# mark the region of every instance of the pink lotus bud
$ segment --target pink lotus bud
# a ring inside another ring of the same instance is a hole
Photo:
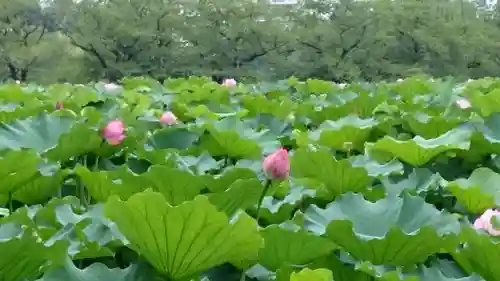
[[[55,107],[56,109],[57,110],[62,109],[64,107],[62,102],[57,102]]]
[[[114,145],[118,145],[124,140],[125,136],[125,126],[123,122],[119,120],[114,120],[109,122],[103,130],[103,136],[109,144]]]
[[[222,85],[228,87],[232,87],[236,86],[237,82],[235,79],[231,78],[226,78],[228,79],[224,79]]]
[[[160,118],[160,122],[167,125],[173,125],[177,123],[177,118],[172,112],[168,111],[164,113],[163,113]]]
[[[497,229],[493,224],[492,219],[494,219],[494,216],[498,216],[499,222],[500,220],[500,211],[489,209],[488,208],[481,216],[475,220],[474,224],[474,228],[478,229],[482,229],[488,232],[490,235],[495,236],[500,236],[500,229]]]
[[[277,179],[281,180],[285,179],[289,176],[290,168],[290,164],[287,150],[281,148],[266,157],[263,162],[263,169],[267,177],[273,179]]]

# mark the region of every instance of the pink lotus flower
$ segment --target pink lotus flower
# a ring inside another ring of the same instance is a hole
[[[228,87],[232,87],[236,86],[237,82],[235,79],[231,78],[226,78],[228,79],[224,79],[222,85]]]
[[[56,109],[57,110],[62,109],[64,107],[62,102],[57,102],[55,107]]]
[[[494,216],[500,216],[500,211],[489,209],[488,208],[481,216],[475,220],[474,224],[474,228],[478,229],[482,229],[486,231],[491,235],[496,236],[500,236],[500,229],[496,229],[494,225],[493,224],[492,220]],[[497,218],[500,220],[500,217]]]
[[[123,122],[119,120],[114,120],[109,122],[103,130],[103,136],[109,144],[114,145],[118,145],[124,140],[125,136],[125,126]]]
[[[290,168],[290,164],[287,150],[281,148],[266,157],[263,162],[263,170],[268,178],[281,180],[285,179],[289,176]]]
[[[160,118],[160,122],[167,125],[173,125],[177,123],[177,117],[170,111],[166,111],[168,112],[163,113]]]

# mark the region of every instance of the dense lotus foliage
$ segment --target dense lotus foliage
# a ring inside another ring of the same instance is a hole
[[[230,281],[234,280],[323,281],[419,281],[500,281],[500,211],[496,210],[500,200],[500,79],[484,79],[458,84],[450,80],[429,80],[413,78],[393,83],[337,85],[327,81],[309,80],[304,82],[289,80],[251,85],[230,81],[221,85],[204,78],[167,80],[163,85],[146,78],[125,78],[120,86],[59,84],[46,87],[17,84],[0,85],[1,110],[0,145],[0,204],[0,281],[156,281]]]

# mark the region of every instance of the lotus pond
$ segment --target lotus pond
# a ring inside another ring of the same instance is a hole
[[[337,85],[327,81],[289,79],[274,83],[221,85],[204,78],[166,80],[163,84],[147,78],[126,78],[120,87],[108,88],[101,84],[83,85],[60,84],[48,86],[0,84],[0,205],[0,281],[239,281],[368,281],[372,280],[393,281],[500,281],[500,211],[496,210],[500,202],[500,79],[489,78],[460,84],[450,80],[427,80],[417,77],[394,83]]]

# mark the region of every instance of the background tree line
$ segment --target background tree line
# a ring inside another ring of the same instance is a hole
[[[302,78],[313,77],[339,82],[358,80],[372,81],[394,79],[416,74],[470,78],[497,76],[500,71],[500,14],[494,5],[464,0],[378,0],[363,1],[343,0],[309,0],[294,6],[271,5],[265,0],[18,0],[0,0],[0,80],[10,79],[42,83],[69,82],[77,83],[100,79],[115,80],[131,75],[147,75],[159,79],[171,76],[199,75],[228,76],[243,79],[271,80],[291,76]]]

